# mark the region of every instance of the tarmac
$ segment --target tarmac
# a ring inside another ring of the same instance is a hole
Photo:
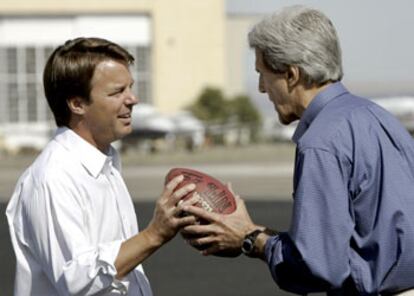
[[[204,257],[184,242],[179,235],[160,249],[142,264],[149,279],[155,296],[265,296],[269,295],[280,296],[293,295],[279,289],[273,281],[265,263],[259,260],[248,258],[242,255],[236,258],[223,258],[211,256]],[[291,209],[291,202],[280,202],[255,201],[246,203],[253,220],[259,223],[283,230],[287,228]],[[15,257],[11,246],[6,219],[4,213],[6,205],[1,202],[0,209],[2,215],[0,219],[0,258],[2,258],[2,267],[0,271],[0,295],[4,296],[13,295],[13,287],[15,264]],[[145,227],[152,217],[154,203],[149,201],[134,203],[141,228]]]

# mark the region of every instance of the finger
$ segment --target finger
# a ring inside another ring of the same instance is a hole
[[[241,199],[239,195],[235,193],[232,187],[232,185],[229,181],[227,184],[226,182],[226,186],[228,189],[233,195],[235,199],[236,203],[236,206],[241,200]]]
[[[203,247],[204,245],[208,245],[213,243],[217,241],[216,240],[214,236],[210,235],[211,236],[206,236],[194,238],[188,239],[187,238],[187,242],[191,245],[195,247]]]
[[[235,197],[236,205],[237,206],[240,204],[244,204],[244,200],[238,195],[233,196]]]
[[[180,200],[180,202],[178,204],[179,207],[183,208],[187,206],[195,205],[195,204],[201,200],[200,195],[196,191],[192,193],[190,198],[185,200]]]
[[[221,251],[218,245],[214,245],[215,244],[211,245],[211,246],[207,248],[202,251],[201,252],[202,255],[205,256],[213,255],[218,252]]]
[[[196,218],[193,216],[184,216],[186,217],[179,218],[175,221],[177,221],[177,227],[180,228],[184,227],[188,225],[194,225],[196,222]]]
[[[180,199],[175,207],[173,215],[176,216],[189,216],[189,214],[183,210],[183,207],[190,205],[194,205],[200,200],[199,196],[197,192],[192,192],[194,193],[189,193],[190,197],[191,198],[184,199]]]
[[[234,191],[233,190],[231,182],[227,182],[226,185],[227,189],[234,195],[236,195]]]
[[[176,206],[181,199],[191,192],[196,188],[196,185],[192,183],[190,184],[188,184],[174,191],[168,201],[169,204]]]
[[[184,227],[181,231],[182,234],[192,236],[205,236],[214,233],[214,227],[213,229],[212,225],[206,224],[208,225],[203,225],[195,223],[196,224],[189,225]]]
[[[245,202],[240,196],[235,196],[236,206],[236,211],[230,214],[230,215],[242,212],[248,212],[247,209]]]
[[[184,211],[192,215],[194,215],[202,219],[206,220],[210,222],[218,220],[219,215],[217,213],[206,211],[205,209],[191,205],[190,206],[186,205],[184,206],[183,207],[183,211]]]
[[[179,176],[174,177],[171,181],[167,183],[167,184],[164,188],[163,196],[164,195],[171,195],[175,188],[184,180],[184,176],[183,175],[179,175]]]
[[[176,217],[181,217],[190,216],[189,214],[183,211],[183,209],[182,205],[185,201],[182,199],[180,200],[179,200],[176,206],[173,206],[173,211],[172,215]],[[191,215],[195,219],[196,219],[195,217]]]

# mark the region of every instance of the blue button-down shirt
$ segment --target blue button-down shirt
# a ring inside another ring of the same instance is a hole
[[[332,291],[328,294],[346,294],[347,283],[351,282],[359,295],[375,295],[399,291],[414,287],[414,140],[396,118],[369,100],[351,95],[340,82],[330,85],[313,99],[301,118],[292,140],[297,144],[294,177],[294,194],[293,215],[289,231],[268,239],[265,250],[266,258],[273,277],[280,287],[298,293],[305,293],[319,291]]]

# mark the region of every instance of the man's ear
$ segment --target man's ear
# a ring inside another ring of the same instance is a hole
[[[72,97],[67,100],[67,104],[72,113],[78,115],[83,115],[85,112],[86,103],[82,98],[78,97]]]
[[[295,66],[296,65],[293,65],[289,66],[286,73],[287,75],[287,81],[289,89],[291,89],[295,87],[300,81],[301,77],[300,78],[301,74],[299,67]]]

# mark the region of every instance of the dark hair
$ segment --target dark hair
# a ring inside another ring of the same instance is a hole
[[[74,97],[79,97],[88,102],[90,100],[91,82],[96,66],[104,60],[116,60],[129,65],[133,63],[134,59],[132,55],[126,50],[120,46],[107,40],[98,38],[78,38],[66,41],[64,44],[56,48],[49,58],[46,64],[43,75],[44,90],[49,106],[53,113],[57,126],[68,126],[71,116],[71,112],[67,104],[67,100]]]

